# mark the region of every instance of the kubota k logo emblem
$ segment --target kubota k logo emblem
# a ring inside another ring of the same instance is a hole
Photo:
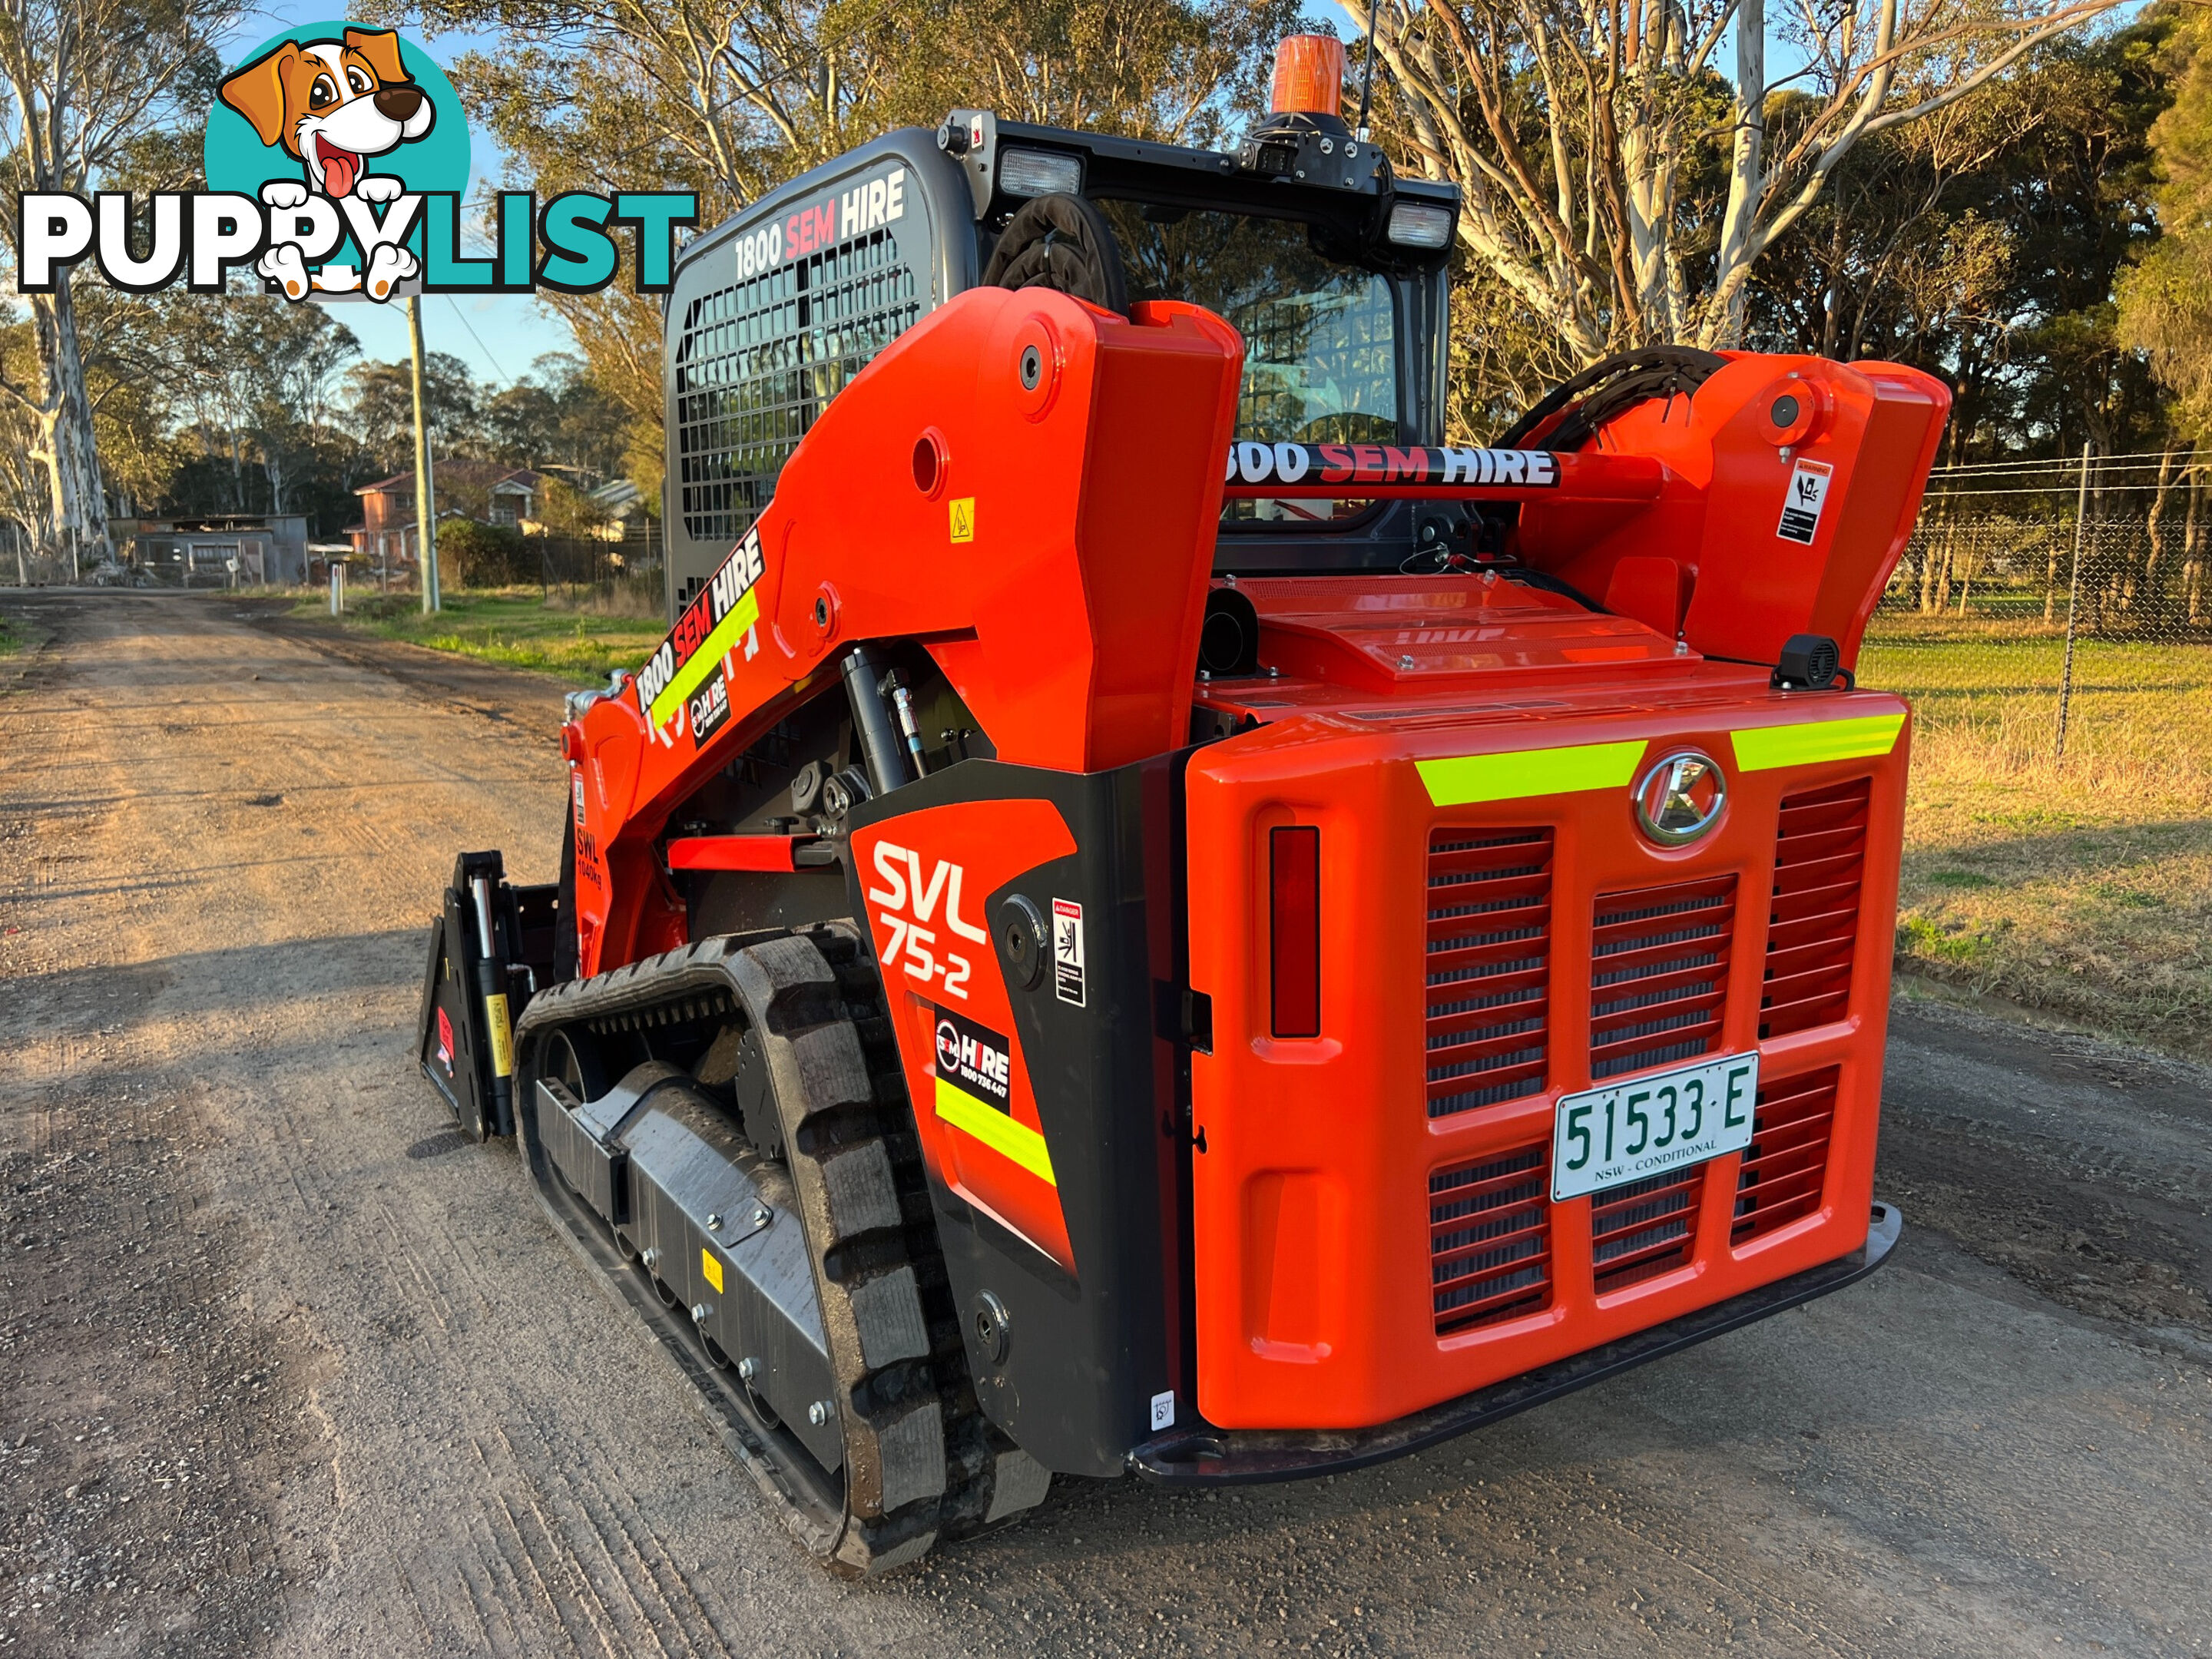
[[[1652,841],[1668,848],[1686,845],[1706,835],[1718,822],[1726,802],[1726,781],[1718,764],[1709,757],[1695,751],[1678,751],[1663,758],[1644,775],[1635,789],[1634,804],[1638,825]]]

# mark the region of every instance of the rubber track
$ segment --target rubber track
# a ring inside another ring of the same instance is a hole
[[[564,1025],[623,1029],[726,1018],[733,1000],[758,1035],[784,1127],[787,1161],[811,1255],[845,1438],[844,1514],[828,1528],[792,1487],[810,1483],[805,1469],[757,1469],[791,1528],[830,1570],[851,1577],[876,1575],[920,1559],[940,1539],[963,1536],[1042,1501],[1049,1477],[989,1426],[977,1408],[935,1233],[935,1223],[879,980],[854,929],[831,923],[793,933],[779,931],[714,938],[538,994],[518,1024],[526,1100],[543,1036]],[[749,1462],[798,1455],[757,1425],[740,1448]]]

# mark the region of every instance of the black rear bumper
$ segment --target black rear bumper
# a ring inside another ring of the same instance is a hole
[[[1280,1481],[1342,1473],[1413,1453],[1842,1288],[1872,1273],[1888,1258],[1901,1234],[1901,1215],[1893,1206],[1875,1203],[1866,1244],[1845,1257],[1380,1426],[1349,1431],[1222,1431],[1201,1425],[1158,1435],[1132,1449],[1128,1465],[1138,1475],[1167,1486],[1229,1486]]]

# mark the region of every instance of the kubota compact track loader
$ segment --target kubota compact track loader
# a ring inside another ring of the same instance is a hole
[[[840,1571],[879,1571],[1039,1503],[1052,1474],[1206,1486],[1336,1472],[1412,1450],[1833,1290],[1874,1269],[1899,1235],[1872,1182],[1909,720],[1901,700],[1852,684],[1860,635],[1911,529],[1949,399],[1932,378],[1894,365],[1656,348],[1595,367],[1484,447],[1451,447],[1443,429],[1453,191],[1401,177],[1337,116],[1334,43],[1287,43],[1275,112],[1232,155],[954,116],[934,136],[900,131],[790,185],[688,250],[667,306],[669,635],[645,665],[571,701],[562,739],[573,782],[558,887],[508,884],[496,853],[463,855],[431,946],[421,1063],[472,1133],[516,1135],[557,1229],[659,1336],[809,1549]]]

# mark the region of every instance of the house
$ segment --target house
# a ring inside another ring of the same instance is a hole
[[[518,529],[532,520],[542,483],[537,472],[494,463],[449,458],[433,462],[433,492],[438,519],[465,518]],[[363,521],[345,531],[356,552],[386,568],[416,563],[419,558],[414,472],[410,470],[356,489],[363,504]]]
[[[235,560],[235,581],[246,585],[289,585],[307,579],[307,521],[302,514],[221,514],[206,515],[112,520],[110,530],[118,548],[129,543],[128,559],[162,580],[184,586],[231,586]]]

